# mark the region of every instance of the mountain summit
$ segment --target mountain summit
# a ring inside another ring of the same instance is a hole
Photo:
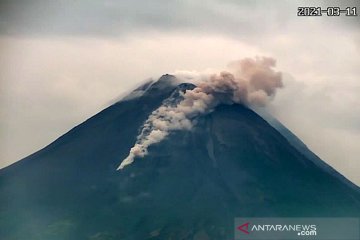
[[[191,84],[177,84],[175,76],[165,75],[155,82],[148,82],[120,101],[102,111],[70,131],[43,149],[0,171],[0,239],[8,240],[17,239],[77,240],[142,239],[233,239],[234,217],[360,217],[360,190],[323,162],[298,142],[289,140],[289,133],[280,132],[252,110],[241,104],[220,104],[212,111],[195,119],[196,123],[191,130],[173,131],[161,142],[149,146],[148,154],[119,171],[116,170],[121,160],[125,158],[136,141],[140,129],[150,114],[167,100],[170,104],[180,100],[182,92],[195,87]]]

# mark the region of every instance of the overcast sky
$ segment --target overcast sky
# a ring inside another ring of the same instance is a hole
[[[191,70],[222,69],[229,62],[245,57],[260,55],[270,56],[277,59],[277,69],[285,73],[285,88],[281,90],[268,110],[298,136],[320,157],[354,182],[360,185],[360,46],[359,17],[296,17],[297,6],[355,6],[359,8],[359,1],[354,0],[344,1],[258,1],[220,0],[198,1],[191,0],[173,1],[168,0],[146,1],[127,0],[117,1],[106,0],[98,1],[72,0],[47,1],[33,0],[0,0],[0,117],[0,168],[10,164],[42,148],[75,126],[109,105],[144,80],[180,70]]]

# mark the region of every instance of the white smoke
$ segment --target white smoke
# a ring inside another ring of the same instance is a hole
[[[210,112],[219,104],[231,104],[235,103],[242,104],[249,106],[265,106],[268,101],[275,95],[277,89],[283,86],[281,73],[274,70],[276,62],[273,58],[262,57],[253,59],[247,58],[230,64],[228,71],[223,71],[218,74],[192,74],[191,72],[181,73],[178,77],[188,80],[193,80],[198,84],[193,90],[187,90],[180,95],[184,98],[179,103],[174,105],[165,103],[157,109],[153,111],[144,124],[135,144],[131,149],[129,154],[121,163],[118,170],[132,163],[136,157],[144,157],[148,152],[148,147],[165,139],[170,132],[176,130],[190,130],[195,123],[195,118]]]

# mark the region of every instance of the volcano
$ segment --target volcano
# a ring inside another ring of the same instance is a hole
[[[191,131],[174,131],[163,141],[149,147],[148,154],[120,171],[116,170],[121,160],[125,158],[136,140],[139,130],[149,115],[165,101],[178,101],[179,92],[194,88],[192,84],[185,83],[179,84],[174,76],[164,75],[157,81],[144,84],[122,100],[107,108],[71,130],[43,149],[0,171],[0,239],[6,240],[19,239],[45,239],[49,240],[72,239],[106,240],[115,239],[129,240],[138,239],[234,239],[234,217],[360,217],[360,190],[310,151],[300,140],[276,120],[260,116],[248,107],[238,104],[221,104],[208,114],[198,117],[197,123]]]

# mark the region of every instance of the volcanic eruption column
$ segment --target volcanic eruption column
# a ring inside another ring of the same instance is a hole
[[[231,104],[235,103],[242,104],[249,106],[264,106],[272,99],[275,94],[277,89],[283,86],[281,73],[274,70],[276,63],[275,59],[266,57],[257,58],[253,59],[247,58],[231,63],[228,70],[215,74],[210,74],[202,77],[197,83],[195,88],[181,93],[182,99],[179,103],[175,105],[163,103],[160,107],[153,111],[144,124],[135,144],[130,150],[129,155],[122,161],[117,170],[119,170],[132,163],[136,157],[144,157],[148,152],[148,147],[153,144],[164,140],[171,131],[180,130],[190,130],[196,123],[195,118],[201,115],[209,113],[219,104]]]

